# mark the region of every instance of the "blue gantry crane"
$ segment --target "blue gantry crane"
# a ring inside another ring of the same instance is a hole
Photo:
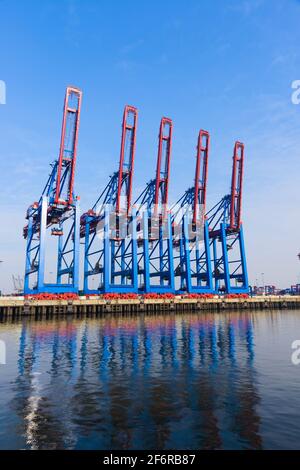
[[[244,159],[244,144],[237,141],[234,146],[232,171],[231,186],[231,190],[230,194],[224,196],[207,214],[207,219],[209,226],[209,235],[213,253],[213,269],[214,287],[216,293],[225,292],[229,294],[238,293],[236,294],[248,293],[249,289],[245,248],[242,222],[241,219]]]
[[[88,294],[111,293],[171,293],[208,294],[212,293],[243,294],[249,292],[247,269],[241,212],[243,181],[244,143],[236,142],[234,147],[231,186],[231,192],[220,200],[213,208],[206,212],[206,200],[210,137],[208,131],[200,130],[198,137],[194,183],[169,211],[168,202],[173,124],[171,119],[163,117],[160,124],[155,178],[149,181],[137,200],[132,205],[132,182],[135,158],[137,119],[137,109],[132,106],[125,106],[123,117],[120,155],[118,171],[114,173],[92,208],[79,217],[79,198],[74,195],[74,183],[82,92],[74,87],[67,87],[65,99],[59,156],[52,165],[51,171],[39,201],[32,204],[27,211],[27,224],[23,230],[26,241],[26,261],[24,283],[24,294],[55,293],[79,293],[79,279],[80,239],[84,247],[83,260],[83,293]],[[50,283],[51,268],[56,279]]]
[[[24,294],[78,292],[79,276],[79,231],[80,227],[79,200],[74,194],[74,183],[77,149],[82,93],[79,89],[72,87],[67,87],[65,98],[59,156],[52,165],[52,169],[39,201],[32,204],[27,211],[26,219],[29,221],[22,232],[26,241],[26,261],[24,283]],[[45,259],[47,250],[49,255],[49,235],[57,238],[57,244],[51,252],[53,268],[56,272],[56,281],[52,283],[46,282],[46,275],[50,275],[48,270],[46,273]]]
[[[160,293],[174,292],[174,276],[172,242],[172,232],[171,215],[168,209],[168,201],[172,132],[173,125],[171,119],[163,117],[160,122],[156,171],[156,177],[148,182],[145,188],[135,202],[138,218],[138,255],[137,259],[139,278],[139,291],[147,293],[151,292]]]
[[[210,251],[209,246],[209,231],[205,213],[206,209],[206,201],[208,166],[210,138],[208,131],[200,130],[198,137],[196,163],[194,185],[185,191],[183,195],[172,208],[172,217],[174,237],[173,243],[174,249],[175,284],[177,293],[213,293],[213,286]]]
[[[81,216],[81,228],[80,233],[84,246],[84,294],[111,293],[116,292],[120,293],[137,292],[138,288],[137,261],[136,218],[131,202],[132,196],[132,179],[133,175],[136,140],[137,118],[137,109],[128,105],[124,108],[119,168],[112,176],[92,208]]]

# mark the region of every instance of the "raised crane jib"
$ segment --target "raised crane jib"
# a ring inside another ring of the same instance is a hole
[[[194,186],[193,209],[193,222],[194,224],[198,221],[200,210],[204,216],[206,209],[206,197],[207,187],[208,165],[209,152],[210,140],[210,136],[208,132],[204,130],[200,130],[198,135],[197,152],[196,160],[195,179]]]
[[[241,223],[241,208],[242,200],[243,178],[244,156],[244,144],[239,141],[235,142],[233,158],[232,174],[231,187],[230,204],[229,223],[229,229],[233,231],[239,230]]]
[[[66,211],[74,204],[74,183],[78,136],[82,95],[82,91],[77,88],[69,86],[66,90],[64,105],[60,147],[58,159],[51,165],[52,169],[42,193],[39,202],[34,202],[29,208],[26,216],[27,220],[32,213],[34,224],[33,228],[34,232],[39,232],[39,219],[43,196],[48,196],[47,225],[58,222]],[[28,228],[26,225],[23,230],[24,237],[27,238]]]
[[[131,208],[132,190],[132,183],[134,164],[136,141],[137,117],[137,110],[135,107],[127,105],[124,110],[122,128],[122,132],[119,167],[117,187],[116,207],[115,207],[117,215],[123,210],[128,214]]]
[[[160,124],[158,149],[157,162],[155,185],[154,202],[155,208],[161,207],[164,212],[169,201],[168,200],[169,178],[170,172],[171,144],[172,146],[172,131],[173,125],[171,119],[163,117]]]
[[[76,159],[81,105],[82,93],[79,89],[68,86],[66,92],[64,106],[59,157],[57,163],[56,181],[53,193],[53,201],[50,201],[57,205],[62,205],[69,206],[73,204],[74,198],[74,183]]]

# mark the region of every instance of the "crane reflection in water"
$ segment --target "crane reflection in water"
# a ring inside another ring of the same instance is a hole
[[[261,448],[260,421],[257,411],[259,400],[256,383],[253,323],[251,314],[235,313],[230,315],[172,315],[83,319],[38,320],[26,319],[21,325],[19,341],[18,372],[13,385],[13,395],[10,404],[21,447],[33,449],[55,448],[102,449],[176,449]]]

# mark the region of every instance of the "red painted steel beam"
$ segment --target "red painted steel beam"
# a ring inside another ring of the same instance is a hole
[[[206,211],[206,193],[207,187],[208,165],[209,152],[210,140],[210,136],[208,132],[204,130],[200,130],[198,137],[196,165],[195,173],[194,194],[193,221],[194,225],[197,221],[199,204],[203,206],[203,215]]]
[[[161,120],[159,134],[158,152],[157,161],[156,175],[155,186],[155,197],[154,199],[155,209],[160,205],[165,211],[168,201],[169,180],[170,168],[171,149],[172,141],[172,132],[173,124],[171,119],[164,117]]]
[[[122,128],[122,132],[119,167],[118,183],[116,205],[116,212],[119,213],[122,208],[121,205],[121,197],[126,197],[126,211],[128,212],[131,206],[132,192],[132,179],[133,175],[135,154],[136,140],[137,118],[138,113],[135,107],[127,105],[124,110]],[[127,143],[129,147],[127,150]]]
[[[243,178],[244,156],[244,144],[239,141],[235,142],[233,159],[231,190],[230,219],[230,223],[229,226],[230,230],[239,230],[241,223],[241,208],[242,198]]]
[[[70,205],[73,203],[73,195],[75,170],[77,151],[78,135],[81,109],[82,91],[74,87],[68,86],[66,92],[64,106],[62,126],[60,147],[57,172],[55,196],[54,201],[55,204]],[[67,178],[63,185],[66,189],[66,197],[62,197],[62,178],[63,166],[69,165]]]

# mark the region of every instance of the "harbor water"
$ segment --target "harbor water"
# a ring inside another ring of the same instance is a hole
[[[0,323],[0,338],[6,364],[0,364],[0,449],[281,449],[300,449],[300,366],[292,362],[292,343],[300,337],[300,310],[270,311],[230,312],[218,314],[175,314],[128,316],[72,317],[45,319],[26,318],[19,320],[8,319]]]

